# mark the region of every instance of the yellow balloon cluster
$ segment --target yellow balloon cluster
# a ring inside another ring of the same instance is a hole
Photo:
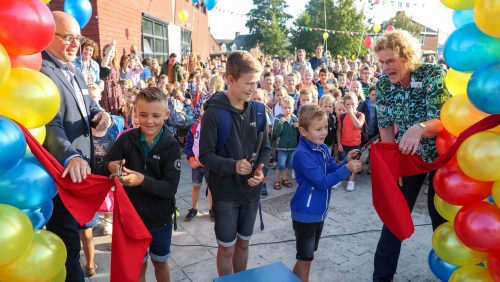
[[[477,26],[482,32],[491,36],[494,37],[500,38],[500,21],[499,17],[500,13],[500,1],[496,0],[476,0],[474,7],[474,19]]]
[[[25,214],[20,210],[10,205],[0,204],[0,244],[1,248],[0,255],[0,269],[16,260],[19,257],[28,249],[31,243],[33,235],[33,228],[31,222]]]
[[[500,180],[497,180],[492,187],[492,192],[493,198],[495,202],[496,206],[500,208]]]
[[[5,49],[1,43],[0,46],[0,85],[4,84],[6,82],[9,77],[10,72],[11,68],[11,65],[8,53]]]
[[[482,181],[493,181],[500,180],[500,134],[494,132],[484,131],[473,135],[466,139],[461,145],[457,153],[457,160],[460,167],[463,172],[472,178]]]
[[[10,118],[22,124],[29,129],[40,127],[44,125],[53,119],[59,109],[60,103],[60,97],[58,89],[51,79],[39,72],[31,69],[23,68],[12,68],[9,79],[4,84],[0,86],[0,114]]]
[[[456,234],[452,223],[448,222],[439,226],[434,232],[432,238],[432,245],[437,255],[443,260],[454,265],[461,266],[465,265],[476,264],[485,261],[487,254],[482,252],[478,252],[471,249],[462,243]]]
[[[442,3],[449,8],[456,10],[465,10],[472,9],[476,0],[441,0]]]
[[[495,282],[489,273],[487,268],[481,266],[475,265],[467,265],[461,267],[455,271],[453,273],[447,282],[469,282],[473,281],[480,282]]]
[[[40,144],[43,144],[44,141],[46,136],[46,130],[45,126],[42,126],[37,128],[31,129],[29,129],[30,132]]]
[[[445,81],[447,88],[450,92],[451,94],[455,96],[460,95],[465,95],[467,92],[467,84],[469,80],[472,75],[472,73],[466,73],[457,71],[453,69],[449,69],[446,76]]]
[[[48,231],[42,230],[38,230],[33,233],[32,242],[30,248],[12,263],[4,267],[0,268],[0,277],[5,281],[47,281],[57,276],[65,266],[66,256],[66,249],[63,241],[58,236]]]

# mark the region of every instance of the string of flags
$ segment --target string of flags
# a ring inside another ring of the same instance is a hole
[[[301,31],[301,30],[308,31],[322,31],[331,34],[335,35],[336,34],[344,34],[353,36],[356,35],[361,35],[364,33],[362,32],[342,31],[325,29],[323,28],[315,27],[297,26],[298,30]],[[240,17],[247,17],[247,15],[217,7],[213,9],[222,13],[233,15]],[[254,19],[261,20],[269,24],[272,24],[272,21],[264,18],[256,17],[249,16],[249,19],[252,20]]]

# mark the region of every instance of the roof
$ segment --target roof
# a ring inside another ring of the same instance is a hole
[[[248,35],[240,35],[236,36],[233,40],[223,39],[219,39],[215,40],[219,43],[219,45],[225,44],[229,51],[232,45],[235,44],[236,46],[236,50],[242,50],[251,51],[249,50],[255,46],[251,46],[247,45],[246,40],[246,38],[250,35],[246,34]]]
[[[424,28],[422,32],[423,33],[437,33],[437,31],[430,28],[412,19],[412,22],[415,24],[420,26]]]

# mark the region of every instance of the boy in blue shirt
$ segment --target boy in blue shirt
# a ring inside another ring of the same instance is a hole
[[[353,156],[359,155],[359,150],[350,151],[343,163],[337,164],[331,156],[329,150],[324,141],[328,133],[328,122],[326,113],[318,105],[312,104],[301,105],[299,116],[299,130],[301,135],[298,146],[293,157],[293,166],[298,187],[291,201],[291,212],[295,234],[297,252],[296,257],[297,261],[292,271],[303,281],[309,281],[309,274],[312,261],[314,257],[314,251],[317,250],[323,227],[324,221],[327,215],[331,194],[331,187],[353,174],[361,171],[362,165],[359,160],[353,160]]]

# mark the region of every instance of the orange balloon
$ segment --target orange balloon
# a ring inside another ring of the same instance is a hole
[[[446,130],[450,133],[455,136],[459,136],[462,132],[472,125],[490,115],[479,110],[472,105],[468,99],[467,95],[458,95],[451,98],[444,104],[441,110],[441,120]]]
[[[10,59],[12,68],[28,68],[33,69],[39,71],[41,67],[42,63],[42,58],[41,53],[34,53],[36,54],[28,55],[19,55],[9,54]]]

